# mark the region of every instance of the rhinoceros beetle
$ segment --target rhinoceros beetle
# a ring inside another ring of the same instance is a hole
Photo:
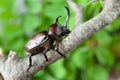
[[[68,35],[70,32],[70,30],[68,28],[68,24],[70,13],[69,8],[67,7],[65,7],[67,11],[67,15],[68,14],[66,18],[65,24],[66,25],[62,26],[61,25],[58,21],[58,19],[61,17],[59,16],[56,18],[56,22],[50,26],[51,27],[47,30],[49,31],[42,31],[37,34],[30,39],[25,46],[26,53],[27,52],[30,56],[29,60],[30,62],[29,67],[32,66],[32,56],[36,55],[37,54],[42,53],[44,56],[47,62],[48,60],[48,59],[45,53],[51,49],[53,49],[57,51],[61,56],[65,56],[64,54],[60,52],[58,48],[61,41],[63,37],[64,36]]]
[[[70,33],[70,30],[68,28],[68,24],[70,13],[69,8],[65,6],[66,10],[67,10],[67,14],[68,14],[66,18],[65,24],[66,25],[62,26],[61,25],[58,21],[58,19],[62,16],[58,16],[56,19],[56,20],[55,24],[51,25],[48,31],[48,35],[52,37],[51,38],[55,40],[56,43],[54,49],[62,56],[64,56],[59,50],[58,48],[63,36],[65,36]]]

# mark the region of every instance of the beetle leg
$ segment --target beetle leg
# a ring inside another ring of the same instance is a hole
[[[45,56],[46,61],[48,61],[47,55],[44,53],[44,58]]]
[[[54,50],[57,51],[60,56],[65,57],[67,56],[65,55],[58,49]]]
[[[32,66],[32,55],[30,55],[29,60],[30,64],[29,62],[29,66]]]
[[[30,55],[29,58],[29,66],[27,70],[28,71],[32,65],[32,56],[34,55]]]
[[[45,49],[43,52],[44,56],[46,60],[47,62],[48,60],[46,53],[48,50],[49,52],[49,49]]]
[[[56,39],[55,51],[57,51],[59,55],[64,56],[62,57],[66,57],[59,49],[59,44],[61,43],[61,39],[57,40]]]
[[[60,42],[58,41],[56,41],[55,50],[57,50],[59,46]]]

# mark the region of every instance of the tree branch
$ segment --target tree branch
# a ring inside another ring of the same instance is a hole
[[[76,19],[75,23],[75,27],[77,27],[77,25],[81,25],[79,24],[83,23],[83,6],[82,5],[78,5],[74,2],[72,1],[74,0],[66,0],[68,4],[72,7],[75,12],[76,16],[76,17],[75,21]]]
[[[1,47],[0,50],[0,56],[3,56],[3,53]]]
[[[119,15],[120,11],[120,0],[104,0],[104,4],[105,4],[104,8],[100,14],[99,14],[95,17],[84,23],[80,25],[75,25],[75,27],[72,31],[62,42],[59,48],[62,53],[66,54],[72,50],[86,39],[93,35],[95,33],[99,31],[105,27],[105,26],[109,24]],[[29,56],[23,57],[25,58],[20,58],[15,55],[15,52],[11,51],[8,57],[4,56],[0,57],[0,74],[3,76],[4,80],[31,80],[31,77],[37,72],[51,63],[52,63],[61,58],[61,56],[56,52],[52,50],[51,50],[46,53],[49,60],[46,63],[44,56],[43,57],[42,53],[34,56],[32,58],[33,65],[27,73],[27,70],[29,66]],[[79,21],[78,19],[78,21],[77,24]],[[76,14],[78,14],[77,12]],[[79,18],[78,16],[77,18]]]

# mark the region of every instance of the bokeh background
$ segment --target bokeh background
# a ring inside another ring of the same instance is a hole
[[[68,54],[67,58],[58,60],[58,61],[50,65],[34,75],[33,80],[108,80],[111,74],[113,75],[115,71],[119,72],[120,68],[120,16],[118,16],[118,18],[109,25],[102,30],[86,40],[75,49],[70,53],[72,54]],[[66,14],[67,16],[66,11],[64,7],[66,5],[66,1],[64,0],[0,0],[0,47],[4,52],[7,55],[10,50],[13,50],[17,52],[20,57],[22,57],[26,56],[26,53],[24,49],[24,46],[29,39],[29,38],[42,30],[47,30],[52,23],[54,23],[57,16],[61,15],[60,22],[63,26],[65,20]],[[92,3],[88,5],[89,0],[73,0],[78,4],[82,4],[84,7],[84,22],[92,18],[98,14],[99,14],[103,7],[104,7],[102,2],[100,0],[96,2]],[[69,28],[72,30],[74,26],[75,19],[75,15],[74,11],[70,6],[71,13],[69,25]]]

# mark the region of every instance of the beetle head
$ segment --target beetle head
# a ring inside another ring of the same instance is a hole
[[[59,28],[63,27],[59,24],[58,19],[62,16],[58,16],[56,19],[56,22],[50,26],[48,33],[50,35],[52,35],[58,33],[59,30],[60,32]]]
[[[65,7],[67,11],[67,15],[66,20],[64,26],[61,26],[61,25],[58,20],[60,20],[58,19],[62,16],[59,16],[56,18],[56,22],[50,26],[52,27],[49,28],[48,35],[50,35],[63,36],[70,33],[70,30],[68,29],[68,25],[70,13],[69,9],[66,5]]]

